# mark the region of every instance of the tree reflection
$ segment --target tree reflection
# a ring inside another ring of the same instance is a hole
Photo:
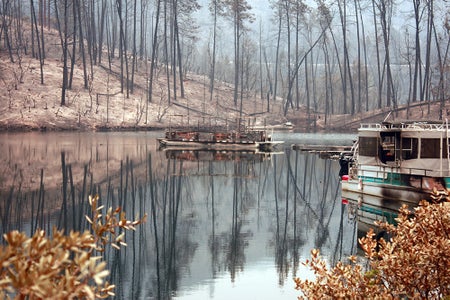
[[[196,219],[194,215],[190,214],[186,214],[182,215],[181,211],[182,207],[189,207],[193,197],[188,178],[190,178],[186,171],[185,163],[183,160],[169,159],[167,163],[166,173],[163,178],[154,178],[154,191],[151,198],[153,217],[153,228],[155,243],[157,278],[157,293],[158,297],[166,298],[178,289],[181,271],[188,269],[196,250],[198,246],[197,242],[193,242],[192,230],[195,226]]]
[[[117,299],[170,299],[192,286],[211,285],[210,293],[214,292],[214,279],[224,278],[237,285],[239,275],[269,259],[276,274],[273,279],[281,287],[298,273],[301,258],[313,247],[320,247],[334,257],[347,256],[349,250],[345,242],[347,238],[346,209],[335,201],[339,198],[338,164],[314,155],[286,149],[284,154],[274,155],[247,153],[228,153],[162,152],[136,139],[125,152],[126,145],[105,140],[90,147],[79,145],[80,151],[64,149],[52,152],[56,161],[35,168],[37,172],[31,185],[24,166],[16,167],[11,159],[7,167],[10,176],[0,189],[0,223],[2,233],[15,229],[33,232],[40,227],[50,232],[53,225],[68,231],[88,229],[86,221],[88,195],[98,193],[104,207],[120,207],[133,219],[148,213],[148,222],[137,231],[126,233],[127,247],[119,251],[108,249],[104,254],[111,272],[109,280],[116,285]]]
[[[211,176],[214,174],[214,163],[209,160],[208,165],[209,190],[211,201],[211,208],[210,206],[211,212],[210,216],[211,218],[211,234],[209,235],[208,244],[209,250],[211,254],[211,271],[214,278],[220,268],[218,264],[219,259],[220,245],[220,240],[216,233],[216,207],[215,203],[216,199],[215,192],[215,176]]]
[[[274,162],[274,168],[281,170],[274,173],[274,193],[276,220],[275,236],[274,240],[275,246],[275,261],[278,270],[280,286],[285,283],[291,267],[294,277],[298,271],[300,249],[304,246],[310,232],[314,233],[314,247],[322,248],[329,244],[334,244],[333,260],[344,253],[335,250],[342,248],[343,238],[342,225],[336,240],[331,240],[330,229],[337,205],[340,192],[340,186],[331,160],[318,159],[317,155],[308,155],[286,149],[285,161],[279,162],[275,157]],[[340,224],[341,226],[345,215],[340,215]],[[276,174],[285,174],[284,181]],[[288,168],[284,173],[282,168]],[[309,250],[304,248],[303,252]]]
[[[251,199],[244,181],[245,175],[249,175],[248,171],[252,170],[248,168],[248,164],[243,162],[234,162],[234,169],[233,191],[232,208],[232,217],[231,232],[228,243],[227,262],[228,271],[230,272],[231,281],[234,283],[237,272],[242,271],[245,263],[245,249],[248,245],[248,236],[252,234],[247,230],[247,232],[242,232],[243,221],[245,220],[245,213]]]

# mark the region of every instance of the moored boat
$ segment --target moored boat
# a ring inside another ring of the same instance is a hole
[[[284,142],[281,141],[273,141],[271,135],[265,130],[257,130],[251,129],[239,131],[230,130],[232,131],[221,128],[209,128],[185,128],[167,129],[163,138],[157,138],[162,147],[174,147],[201,150],[257,150],[270,151],[276,146]]]
[[[294,131],[295,127],[293,123],[288,121],[282,124],[268,125],[253,125],[252,128],[256,130],[265,130],[284,131]]]
[[[348,161],[348,170],[341,170],[342,180],[342,191],[373,196],[383,199],[384,203],[390,203],[391,209],[398,209],[403,203],[413,207],[423,200],[438,202],[448,200],[450,187],[450,168],[449,145],[450,132],[446,123],[438,122],[410,122],[362,124],[358,131],[358,138],[353,147],[351,159],[347,156],[341,158],[341,165],[346,167]]]

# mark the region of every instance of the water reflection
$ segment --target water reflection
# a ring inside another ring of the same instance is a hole
[[[386,234],[376,225],[376,222],[386,222],[392,224],[396,224],[396,220],[401,204],[392,200],[370,195],[351,192],[347,191],[342,191],[342,201],[347,207],[348,216],[349,220],[354,220],[357,225],[357,234],[358,238],[365,236],[367,232],[371,229],[378,235]]]
[[[274,155],[283,153],[285,152],[268,152],[256,150],[239,151],[227,150],[188,150],[176,148],[160,148],[161,151],[164,151],[167,159],[187,160],[192,161],[243,161],[241,160],[250,161],[261,161],[270,159]]]
[[[347,206],[342,205],[338,175],[339,167],[336,161],[321,159],[316,155],[286,149],[280,154],[273,155],[249,153],[207,153],[158,151],[156,141],[157,133],[31,133],[3,135],[0,140],[1,166],[5,171],[0,178],[1,233],[16,229],[30,233],[39,228],[50,229],[53,225],[68,230],[83,230],[87,228],[86,220],[88,195],[98,193],[104,206],[122,206],[131,219],[149,213],[148,222],[126,236],[128,247],[120,251],[109,249],[105,254],[111,270],[111,280],[116,286],[117,299],[188,299],[189,297],[215,299],[239,297],[293,299],[298,296],[291,278],[298,276],[304,278],[310,276],[299,262],[309,257],[310,248],[320,248],[331,264],[354,253],[355,244],[355,222],[348,218]]]

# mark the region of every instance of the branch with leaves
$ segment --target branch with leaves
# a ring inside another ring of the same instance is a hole
[[[365,298],[374,299],[446,299],[450,298],[450,254],[448,250],[450,245],[450,206],[448,202],[432,204],[423,200],[411,216],[411,211],[404,205],[400,210],[396,226],[383,222],[376,223],[380,228],[387,231],[393,237],[388,241],[381,238],[378,242],[372,229],[359,242],[369,263],[369,270],[364,270],[362,266],[358,264],[355,257],[350,258],[351,264],[338,263],[335,267],[328,269],[326,262],[321,258],[318,250],[311,251],[312,259],[305,262],[306,266],[313,270],[316,276],[315,281],[303,280],[296,278],[296,289],[301,290],[308,299],[340,298],[353,299]]]
[[[92,218],[87,217],[92,228],[92,232],[87,231],[83,232],[72,231],[67,235],[61,230],[54,229],[52,235],[48,236],[44,230],[37,230],[32,237],[28,237],[24,232],[12,231],[3,235],[7,245],[0,246],[0,299],[6,299],[13,295],[18,299],[65,299],[78,298],[87,299],[106,298],[114,295],[114,285],[104,280],[109,274],[102,256],[95,256],[96,251],[103,252],[108,244],[117,249],[121,246],[126,246],[124,239],[125,230],[135,230],[136,226],[146,221],[146,217],[132,221],[127,220],[123,211],[119,208],[114,210],[108,209],[105,215],[101,213],[103,206],[98,206],[99,196],[90,197],[89,201],[92,211]]]

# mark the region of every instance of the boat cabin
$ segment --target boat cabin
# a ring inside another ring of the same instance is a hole
[[[446,176],[449,176],[449,132],[446,124],[438,123],[416,122],[409,123],[392,123],[370,124],[362,124],[359,129],[358,152],[358,163],[362,165],[386,166],[397,167],[403,169],[402,173],[422,175]]]

